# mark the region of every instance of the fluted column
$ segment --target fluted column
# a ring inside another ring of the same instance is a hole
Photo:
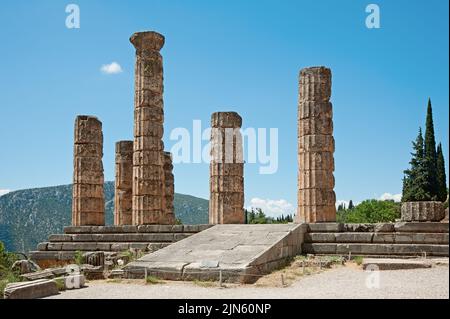
[[[74,132],[74,163],[73,186],[72,209],[72,226],[104,225],[105,221],[104,212],[104,193],[103,188],[104,180],[102,159],[103,153],[103,143],[102,124],[96,117],[83,115],[76,118]]]
[[[133,197],[132,202],[133,224],[137,225],[148,224],[165,224],[164,172],[163,168],[164,160],[162,136],[164,116],[163,105],[163,63],[160,51],[164,44],[164,37],[156,32],[137,32],[129,39],[136,49],[135,78],[135,101],[134,134],[133,175]]]
[[[115,146],[115,188],[114,211],[114,225],[132,225],[132,184],[133,162],[133,141],[118,141]]]
[[[218,112],[212,114],[211,124],[212,128],[211,137],[210,189],[209,218],[209,224],[241,224],[245,223],[244,208],[244,188],[242,142],[242,137],[240,131],[242,123],[242,119],[236,112]]]
[[[332,106],[330,102],[331,92],[331,70],[324,67],[313,67],[300,70],[298,120],[298,201],[297,222],[332,222],[336,220],[336,210],[335,206],[336,198],[334,191],[335,182],[334,177],[334,159],[333,155],[335,146],[333,135]]]
[[[164,152],[164,157],[165,191],[165,208],[166,224],[175,224],[174,205],[174,177],[173,173],[172,154],[169,152]]]

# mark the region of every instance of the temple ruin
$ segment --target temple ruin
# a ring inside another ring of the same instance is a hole
[[[331,93],[331,70],[324,67],[313,67],[304,69],[300,71],[299,91],[298,120],[298,205],[296,221],[300,223],[332,222],[336,220],[336,197],[333,189],[335,185],[334,176],[334,147],[332,112],[332,105],[330,101]]]
[[[164,152],[163,137],[164,110],[163,103],[163,66],[160,51],[164,44],[164,37],[156,32],[138,32],[130,39],[136,50],[134,114],[134,141],[121,141],[116,143],[115,207],[114,226],[105,226],[102,124],[97,118],[90,116],[77,116],[75,123],[75,130],[72,226],[65,227],[64,234],[50,235],[47,242],[39,243],[36,251],[30,253],[30,257],[43,267],[70,264],[81,251],[87,263],[95,263],[93,271],[103,276],[119,266],[118,259],[137,251],[148,254],[120,269],[125,277],[142,277],[150,275],[173,280],[221,280],[239,282],[253,282],[256,278],[284,265],[293,257],[300,254],[395,256],[448,256],[448,223],[440,223],[443,212],[432,216],[427,212],[431,207],[415,204],[402,211],[403,223],[349,224],[335,223],[336,215],[334,185],[334,146],[331,95],[331,70],[324,67],[312,67],[301,70],[299,84],[298,122],[298,211],[294,224],[240,225],[216,225],[221,224],[245,224],[244,203],[244,178],[243,143],[241,133],[242,119],[237,112],[213,112],[211,119],[211,146],[209,225],[178,225],[174,213],[174,177],[171,153]]]

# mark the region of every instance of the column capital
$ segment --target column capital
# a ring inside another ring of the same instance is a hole
[[[164,45],[165,41],[164,36],[156,32],[152,31],[145,31],[143,32],[136,32],[130,37],[130,41],[137,50],[144,50],[157,51],[161,50]]]

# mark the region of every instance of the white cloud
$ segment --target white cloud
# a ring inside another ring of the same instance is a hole
[[[246,209],[257,208],[262,209],[266,216],[273,217],[278,217],[282,215],[287,215],[289,214],[294,215],[296,212],[296,208],[290,203],[283,199],[277,200],[267,199],[255,198],[250,199],[250,206]]]
[[[10,190],[6,189],[0,189],[0,196],[2,196],[10,192]]]
[[[349,201],[345,200],[336,200],[336,208],[337,208],[342,204],[344,204],[347,209],[349,205]]]
[[[102,73],[107,74],[115,74],[122,73],[123,71],[122,67],[117,62],[113,62],[109,64],[102,65],[101,70]]]
[[[384,193],[385,194],[381,195],[380,200],[394,200],[396,202],[400,202],[402,197],[402,194],[398,194]]]

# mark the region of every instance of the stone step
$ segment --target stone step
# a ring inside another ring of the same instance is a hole
[[[189,237],[194,233],[188,233],[178,232],[176,233],[113,233],[93,234],[89,233],[69,234],[54,234],[49,236],[49,243],[74,242],[150,242],[174,242]]]
[[[303,243],[303,253],[339,255],[347,255],[350,253],[353,255],[379,255],[383,256],[392,255],[420,256],[426,253],[427,255],[434,256],[449,256],[449,245],[418,244],[385,244],[363,243]]]
[[[155,248],[160,248],[165,247],[172,243],[164,243],[156,242],[158,243],[146,242],[47,242],[38,244],[38,250],[41,251],[103,251],[120,252],[125,251],[131,249],[136,249],[144,251],[155,251]]]
[[[135,226],[131,225],[117,226],[69,226],[64,228],[64,234],[103,234],[114,233],[112,234],[121,233],[195,233],[200,232],[207,229],[213,225],[203,225],[145,225]]]
[[[336,233],[326,232],[320,233],[306,233],[304,239],[305,243],[374,243],[397,244],[428,244],[449,245],[449,233],[416,233],[398,232],[390,233],[368,232],[340,232]]]
[[[32,299],[41,298],[53,295],[57,295],[59,293],[56,282],[52,280],[42,279],[38,280],[25,282],[13,283],[7,285],[4,291],[4,299]]]
[[[449,223],[431,222],[399,222],[397,223],[389,223],[367,224],[354,224],[332,223],[320,223],[308,224],[308,232],[313,233],[327,233],[350,232],[396,232],[419,233],[449,233]]]

